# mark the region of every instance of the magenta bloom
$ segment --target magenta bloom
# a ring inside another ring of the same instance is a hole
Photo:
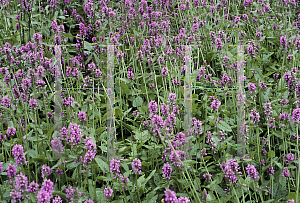
[[[113,193],[113,191],[110,187],[106,188],[106,186],[104,190],[105,198],[109,199],[112,195]]]
[[[15,167],[15,165],[12,165],[10,163],[6,169],[8,177],[11,178],[15,176],[16,175],[16,171],[17,171]]]
[[[170,165],[171,164],[165,164],[163,167],[163,173],[166,179],[170,179],[172,173],[172,169]]]
[[[38,189],[39,185],[33,181],[32,181],[28,187],[28,192],[36,193]]]
[[[7,132],[7,136],[12,136],[13,137],[16,133],[16,129],[13,127],[8,127]]]
[[[113,157],[110,163],[110,170],[112,174],[117,175],[120,173],[120,161],[124,159],[115,159]]]
[[[178,199],[178,203],[190,203],[190,200],[186,197],[180,196]]]
[[[148,108],[150,112],[150,118],[151,116],[152,115],[157,112],[157,105],[156,101],[150,101],[149,106],[148,104]]]
[[[174,93],[170,93],[168,97],[168,99],[171,101],[169,102],[175,103],[176,101],[176,94]]]
[[[293,123],[296,122],[297,124],[300,123],[300,108],[296,108],[293,112],[292,115]]]
[[[249,92],[252,94],[254,90],[254,93],[256,93],[256,84],[254,83],[249,83],[248,86]]]
[[[252,179],[258,180],[259,178],[258,173],[255,167],[254,166],[254,165],[247,164],[249,165],[246,167],[246,173],[248,174],[249,178],[254,178]]]
[[[45,179],[47,180],[44,180],[43,184],[42,182],[41,190],[43,190],[49,193],[51,196],[52,198],[52,194],[54,191],[53,187],[54,183],[49,179]]]
[[[259,121],[260,116],[258,112],[257,111],[253,109],[252,111],[251,109],[251,117],[252,123],[257,124],[260,120]]]
[[[48,177],[51,173],[51,168],[48,166],[43,165],[42,168],[42,173],[41,171],[42,175],[42,178]]]
[[[21,173],[23,172],[20,172],[15,179],[16,183],[15,188],[16,190],[21,192],[22,193],[27,190],[28,185],[28,181],[26,176]]]
[[[62,152],[64,149],[60,138],[59,137],[55,137],[51,142],[53,150],[57,152]]]
[[[29,102],[30,108],[34,108],[32,109],[36,110],[38,106],[37,100],[35,99],[30,99]]]
[[[286,168],[283,170],[282,177],[286,177],[284,178],[289,177],[290,173],[289,175],[289,170]]]
[[[168,203],[178,203],[178,198],[177,200],[176,194],[175,192],[170,190],[171,189],[166,189],[168,190],[164,191],[166,197],[165,198],[165,202]]]
[[[15,158],[17,165],[21,165],[25,163],[26,163],[26,159],[24,154],[23,147],[22,145],[14,145],[12,151],[12,153]]]
[[[162,70],[162,76],[166,77],[168,73],[168,68],[166,67],[165,66]]]
[[[211,107],[212,109],[218,111],[219,108],[221,103],[218,99],[216,99],[212,102]]]
[[[37,197],[38,201],[36,202],[41,203],[50,203],[51,198],[50,194],[46,191],[42,190],[41,189],[38,193]]]
[[[60,196],[56,197],[55,198],[54,200],[53,198],[53,203],[63,203],[63,202]]]
[[[87,115],[84,111],[80,111],[78,114],[78,118],[82,123],[82,121],[86,121],[86,115]]]
[[[78,125],[75,123],[70,123],[68,130],[70,135],[67,139],[67,140],[72,146],[79,145],[81,141],[82,136],[80,128],[80,125]]]
[[[137,173],[141,174],[141,161],[139,159],[135,158],[132,163],[132,167],[134,170],[135,174],[137,174]]]

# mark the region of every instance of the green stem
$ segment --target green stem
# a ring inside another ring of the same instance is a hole
[[[139,202],[141,203],[141,199],[140,198],[138,185],[137,180],[137,173],[136,175],[136,181],[137,191]]]

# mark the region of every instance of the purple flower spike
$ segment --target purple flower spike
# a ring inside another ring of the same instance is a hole
[[[135,174],[138,174],[136,173],[141,174],[141,161],[139,159],[135,158],[132,163],[132,167],[134,170]]]

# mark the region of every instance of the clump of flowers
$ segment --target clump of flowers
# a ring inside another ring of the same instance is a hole
[[[69,132],[69,137],[68,135],[67,140],[72,146],[79,145],[81,141],[82,136],[80,128],[80,125],[78,125],[75,123],[70,123],[68,130]]]
[[[284,169],[282,175],[282,177],[286,177],[284,178],[289,177],[290,173],[289,175],[289,169],[285,168]]]
[[[165,164],[163,167],[163,173],[166,179],[170,179],[171,178],[172,170],[171,165],[169,164]]]
[[[252,179],[253,178],[256,182],[259,178],[259,175],[254,165],[247,164],[249,165],[246,167],[246,172],[248,175],[248,177]]]
[[[42,173],[41,171],[42,175],[42,178],[48,177],[51,173],[51,168],[48,166],[43,165],[42,168]]]
[[[105,197],[107,200],[108,202],[108,199],[112,196],[113,192],[113,188],[112,190],[109,186],[108,189],[106,186],[104,189],[104,193]]]
[[[96,144],[92,141],[91,137],[86,137],[85,141],[84,139],[85,145],[85,149],[87,149],[87,151],[84,158],[83,162],[83,166],[85,167],[91,164],[92,160],[96,157],[96,148],[97,150]]]
[[[17,165],[21,165],[25,163],[26,163],[26,159],[24,154],[23,147],[22,145],[14,145],[13,150],[12,148],[12,153],[15,158]]]
[[[110,172],[116,176],[120,173],[120,161],[124,159],[122,158],[123,159],[118,159],[112,158],[111,162],[110,163]]]
[[[64,150],[63,145],[61,141],[60,137],[55,137],[51,142],[53,150],[57,152],[62,152]]]
[[[134,169],[134,173],[136,174],[138,174],[136,173],[141,174],[141,161],[139,159],[135,158],[132,163],[132,168]]]
[[[241,175],[242,173],[238,164],[234,158],[232,158],[226,162],[223,162],[220,166],[221,170],[226,173],[225,176],[229,182],[234,183],[236,183],[238,179],[237,176],[237,175]]]

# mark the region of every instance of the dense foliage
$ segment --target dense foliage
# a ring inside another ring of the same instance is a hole
[[[0,194],[1,202],[35,202],[42,203],[83,202],[146,203],[163,202],[167,203],[208,202],[300,202],[299,136],[298,127],[300,116],[299,97],[300,93],[299,52],[300,2],[295,0],[209,0],[148,0],[97,1],[91,0],[0,0],[0,92],[1,123],[0,130]],[[107,49],[109,44],[114,44],[115,118],[116,139],[114,143],[115,155],[111,160],[107,160]],[[62,112],[63,124],[59,134],[54,133],[55,125],[54,101],[55,89],[55,50],[53,45],[61,45],[62,75]],[[184,129],[185,98],[186,45],[192,45],[192,129]],[[236,153],[237,117],[237,102],[245,103],[245,117],[242,126],[242,138],[246,144],[244,157],[238,157]],[[244,76],[237,79],[237,73],[242,70],[238,67],[237,47],[241,43],[244,48]],[[235,87],[238,81],[245,81],[245,95],[238,94]],[[192,158],[188,160],[185,148],[190,139],[192,143]],[[58,151],[62,156],[58,158],[54,155]],[[215,89],[201,88],[194,87],[210,87]]]

